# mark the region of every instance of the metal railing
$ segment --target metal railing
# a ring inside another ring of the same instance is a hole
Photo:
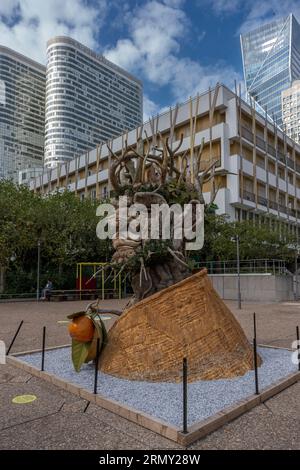
[[[274,210],[278,210],[282,213],[292,216],[296,218],[297,216],[297,210],[293,208],[290,208],[285,205],[272,200],[268,200],[266,197],[259,195],[257,197],[257,203],[265,207],[269,207],[269,208]],[[255,194],[253,192],[245,191],[244,189],[243,194],[243,199],[246,200],[253,202],[256,202]]]
[[[243,193],[243,198],[249,201],[255,202],[255,194],[252,192],[251,192],[244,190]]]
[[[250,259],[240,261],[240,273],[247,274],[264,274],[283,275],[288,273],[286,266],[285,261],[276,259]],[[205,268],[208,270],[208,274],[237,274],[237,260],[225,260],[223,261],[213,261],[199,262],[195,263],[195,268],[198,269]]]
[[[0,301],[3,300],[9,300],[13,299],[22,300],[31,300],[36,298],[36,292],[32,292],[30,293],[6,293],[0,294]]]
[[[286,155],[280,150],[276,149],[273,145],[266,143],[264,139],[260,136],[256,136],[256,144],[260,149],[265,151],[279,161],[287,165],[289,168],[294,169],[298,172],[300,172],[300,165],[294,162],[291,158]],[[253,143],[254,141],[254,136],[251,130],[243,126],[242,125],[241,133],[242,137]]]
[[[257,146],[263,150],[265,150],[265,142],[261,137],[257,136],[256,137],[256,142]]]
[[[254,137],[252,132],[248,129],[247,128],[242,126],[241,130],[242,136],[243,137],[245,138],[251,142],[253,142],[254,141]]]
[[[258,204],[259,204],[266,207],[268,206],[268,201],[265,197],[258,195],[257,200]]]

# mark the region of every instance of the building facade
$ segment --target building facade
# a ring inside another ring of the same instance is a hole
[[[24,169],[42,166],[44,153],[45,100],[46,68],[40,64],[6,47],[0,46],[0,178],[11,179],[18,183],[19,171]]]
[[[223,85],[218,88],[215,108],[212,114],[210,104],[212,100],[208,92],[200,95],[198,106],[195,99],[179,106],[175,113],[177,117],[175,124],[169,112],[160,115],[140,127],[114,139],[111,144],[115,153],[120,154],[126,139],[133,148],[141,138],[146,149],[148,144],[143,134],[146,130],[151,147],[162,146],[161,138],[171,137],[175,149],[183,133],[183,142],[179,152],[184,153],[192,148],[195,153],[204,139],[202,162],[203,168],[213,160],[217,160],[216,173],[216,184],[219,188],[215,201],[220,214],[228,214],[231,220],[247,220],[260,221],[289,227],[291,231],[296,231],[300,223],[300,146],[287,136],[276,124],[260,114]],[[107,145],[103,144],[68,163],[46,171],[31,184],[31,190],[42,193],[69,190],[74,192],[81,198],[101,199],[109,194],[110,186],[108,169],[111,163]],[[211,192],[210,182],[204,185],[204,197],[209,200]],[[194,139],[191,139],[191,129],[194,125],[195,132]],[[180,156],[176,163],[180,170]],[[194,117],[190,116],[193,109]]]
[[[142,99],[142,83],[130,74],[76,41],[67,37],[56,37],[48,41],[47,48],[46,116],[45,135],[45,165],[49,167],[55,167],[58,163],[72,160],[78,155],[94,147],[100,142],[108,140],[128,129],[132,129],[141,124],[143,112]]]
[[[300,25],[292,14],[285,17],[271,22],[245,34],[241,34],[241,47],[246,91],[249,96],[253,97],[256,102],[274,118],[280,127],[282,123],[281,93],[290,86],[293,81],[300,78]]]
[[[293,82],[292,86],[286,90],[282,92],[282,105],[283,123],[284,129],[288,136],[300,144],[300,80],[296,80],[298,81]]]

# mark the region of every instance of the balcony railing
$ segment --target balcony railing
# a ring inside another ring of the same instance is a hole
[[[285,205],[281,204],[278,204],[279,213],[280,212],[284,213],[286,214],[288,210],[288,209]]]
[[[257,146],[263,150],[265,150],[265,143],[264,139],[261,139],[263,138],[257,136],[256,138],[256,142]]]
[[[268,153],[274,157],[276,157],[276,149],[272,146],[269,144],[268,143],[267,149]]]
[[[278,151],[277,154],[277,156],[278,160],[282,162],[282,163],[286,163],[286,158],[284,154],[282,152]]]
[[[267,153],[276,158],[282,163],[287,164],[288,168],[295,169],[300,174],[300,165],[296,163],[289,157],[285,155],[282,151],[277,149],[272,145],[265,142],[263,138],[256,136],[256,146],[263,150],[267,150]],[[249,141],[253,143],[254,141],[254,136],[251,130],[243,126],[242,125],[241,131],[242,137],[246,138]],[[260,166],[262,165],[257,164]]]
[[[269,208],[274,210],[278,210],[278,205],[276,201],[270,200],[269,201]]]
[[[247,274],[264,274],[283,275],[288,273],[285,263],[285,261],[276,259],[251,259],[247,260],[240,260],[240,273]],[[237,260],[225,260],[223,261],[216,261],[196,262],[194,267],[199,269],[203,268],[207,268],[209,274],[237,274]]]
[[[294,162],[291,158],[287,157],[286,158],[287,166],[293,169],[294,169]]]
[[[250,141],[251,142],[253,142],[254,138],[253,137],[253,133],[248,129],[244,127],[243,126],[241,130],[242,134],[242,138],[243,137]]]
[[[243,198],[249,201],[255,202],[255,194],[251,192],[244,190],[243,193]]]
[[[258,204],[262,205],[266,207],[268,206],[268,201],[265,197],[261,196],[258,196],[257,201],[258,199]]]
[[[258,194],[257,199],[258,204],[262,206],[267,207],[269,206],[269,208],[277,211],[278,210],[282,213],[292,216],[296,218],[297,216],[297,210],[292,208],[288,208],[286,205],[282,204],[278,204],[277,202],[273,200],[269,200],[265,197]],[[247,191],[243,191],[243,199],[248,201],[255,202],[256,201],[255,194],[252,192]]]

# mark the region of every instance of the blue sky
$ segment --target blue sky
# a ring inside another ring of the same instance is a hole
[[[95,50],[139,77],[144,82],[144,117],[157,113],[162,109],[206,89],[220,81],[233,88],[234,81],[243,82],[239,36],[240,32],[247,31],[273,19],[292,12],[300,20],[300,0],[124,0],[35,0],[0,0],[0,44],[10,47],[40,62],[45,63],[46,57],[46,40],[55,35],[62,34],[71,36]]]

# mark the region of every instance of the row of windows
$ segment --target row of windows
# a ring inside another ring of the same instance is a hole
[[[76,62],[85,63],[92,70],[96,69],[101,68],[103,74],[109,77],[113,75],[118,77],[125,82],[129,82],[134,88],[139,86],[132,78],[128,76],[127,72],[115,66],[114,65],[113,70],[111,70],[103,57],[96,56],[96,61],[88,57],[82,53],[74,47],[66,46],[52,46],[50,54],[50,63],[56,57],[65,58],[70,61],[76,58]],[[66,54],[67,51],[70,54]],[[69,55],[70,59],[67,59]]]

